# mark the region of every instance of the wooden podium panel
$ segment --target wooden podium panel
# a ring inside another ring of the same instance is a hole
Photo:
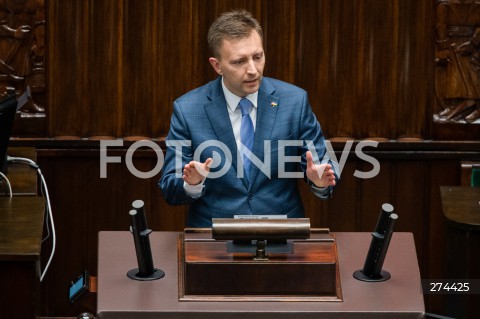
[[[137,266],[137,260],[132,235],[129,231],[103,231],[99,233],[98,268],[97,319],[152,319],[156,318],[177,319],[323,319],[424,319],[425,307],[413,235],[409,233],[394,233],[383,268],[393,275],[388,281],[371,283],[357,280],[353,277],[353,273],[362,267],[372,238],[371,233],[334,233],[336,239],[343,300],[339,302],[311,302],[304,299],[293,302],[271,300],[265,301],[183,301],[179,300],[178,282],[178,232],[152,232],[150,237],[154,266],[165,272],[165,277],[151,281],[139,281],[130,279],[127,275],[128,271]]]
[[[179,282],[179,299],[185,301],[189,300],[216,301],[226,300],[231,301],[267,301],[271,300],[280,301],[341,301],[341,289],[338,265],[337,249],[334,235],[327,233],[321,233],[313,234],[311,239],[291,241],[293,252],[289,253],[268,253],[268,260],[253,260],[253,254],[242,252],[227,252],[227,241],[221,241],[213,240],[209,230],[181,233],[178,238]]]

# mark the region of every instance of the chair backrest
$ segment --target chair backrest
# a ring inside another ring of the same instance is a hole
[[[465,161],[461,163],[461,181],[460,186],[480,187],[480,162],[477,162]]]
[[[471,182],[471,186],[474,187],[480,187],[480,165],[474,165],[473,167],[472,165]]]

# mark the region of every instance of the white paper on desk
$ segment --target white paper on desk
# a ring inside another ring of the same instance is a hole
[[[287,219],[287,215],[234,215],[234,219],[265,219],[269,220],[282,219]]]

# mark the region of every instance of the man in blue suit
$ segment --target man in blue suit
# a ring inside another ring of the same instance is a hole
[[[303,90],[290,84],[263,76],[265,61],[262,29],[250,13],[242,10],[224,13],[209,28],[208,41],[213,54],[209,61],[214,69],[220,76],[215,80],[186,94],[175,101],[169,133],[166,140],[167,148],[162,176],[159,185],[167,202],[173,205],[190,204],[187,220],[187,227],[211,227],[211,218],[230,218],[236,215],[284,215],[297,218],[304,216],[304,210],[297,184],[298,178],[304,178],[319,198],[329,198],[336,183],[336,173],[333,162],[329,159],[322,131],[309,103],[307,93]]]

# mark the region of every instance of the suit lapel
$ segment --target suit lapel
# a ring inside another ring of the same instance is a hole
[[[204,108],[211,124],[219,141],[225,145],[231,152],[232,157],[231,162],[234,170],[236,171],[237,163],[237,146],[228,113],[226,102],[221,85],[221,76],[215,81],[213,83],[212,88],[208,98],[210,99],[210,103],[205,104]]]
[[[279,103],[279,99],[275,94],[275,89],[270,83],[267,78],[263,78],[258,94],[257,107],[257,114],[253,152],[261,161],[264,161],[264,141],[270,141],[276,118]],[[221,84],[221,77],[212,83],[212,88],[209,95],[210,103],[205,104],[205,110],[212,126],[219,141],[226,145],[231,152],[232,156],[231,162],[234,170],[237,171],[237,146],[229,117],[225,99]],[[251,188],[259,172],[259,168],[252,164],[249,183],[245,177],[243,180],[245,187]]]
[[[274,95],[275,89],[266,78],[264,78],[258,93],[257,110],[257,115],[255,132],[253,152],[260,160],[264,161],[264,141],[270,141],[276,118],[279,102],[279,98]],[[250,180],[250,186],[251,188],[259,172],[259,168],[255,165],[252,164]]]

